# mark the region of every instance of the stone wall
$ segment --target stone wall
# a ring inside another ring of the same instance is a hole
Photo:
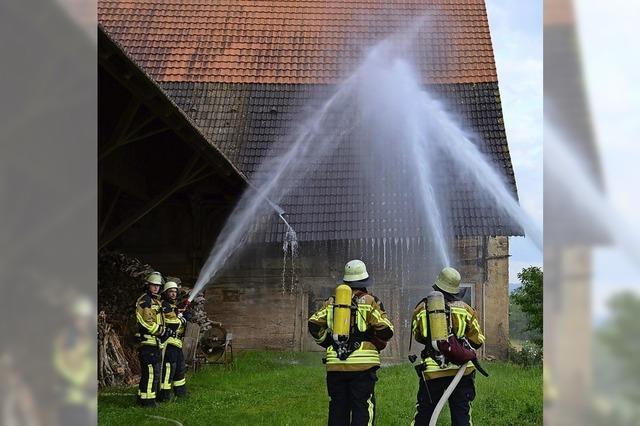
[[[288,257],[284,274],[282,245],[276,244],[253,245],[243,251],[206,289],[207,309],[211,317],[220,322],[233,334],[235,349],[321,350],[308,335],[306,320],[334,290],[345,262],[350,259],[359,258],[366,262],[375,283],[369,290],[381,299],[396,329],[396,335],[383,355],[403,359],[408,351],[411,315],[415,306],[430,290],[439,268],[431,262],[429,242],[419,238],[399,239],[388,238],[375,240],[301,242],[299,256],[293,264]],[[227,212],[225,203],[183,202],[168,202],[148,215],[116,241],[113,248],[153,265],[164,274],[180,277],[187,286],[193,283],[202,264],[208,255],[207,248],[211,246]],[[454,266],[462,273],[462,284],[468,287],[487,337],[486,354],[498,358],[506,358],[508,345],[508,237],[474,237],[457,239],[454,244]]]
[[[208,310],[210,315],[223,323],[234,336],[234,347],[238,349],[321,350],[308,335],[306,320],[334,290],[345,262],[352,258],[360,258],[366,262],[375,282],[369,291],[381,299],[396,329],[396,335],[383,354],[388,357],[403,358],[408,350],[411,314],[417,302],[430,291],[432,282],[438,272],[420,255],[425,243],[418,239],[406,241],[359,241],[302,243],[299,258],[292,264],[288,258],[284,275],[282,248],[278,244],[251,246],[207,288]],[[461,272],[463,285],[468,286],[487,338],[485,353],[502,360],[507,356],[508,340],[508,237],[457,239],[455,246],[458,261],[455,265]]]

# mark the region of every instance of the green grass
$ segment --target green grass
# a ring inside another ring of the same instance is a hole
[[[325,371],[318,353],[248,352],[238,356],[234,365],[226,370],[221,366],[208,366],[186,378],[190,394],[188,399],[167,403],[155,409],[142,409],[135,405],[134,388],[104,390],[99,394],[99,425],[156,425],[164,423],[148,416],[160,416],[178,420],[185,425],[326,425],[328,401],[325,383]],[[494,362],[484,365],[492,377],[477,376],[477,397],[473,404],[473,417],[475,425],[542,425],[542,368],[525,368],[510,364]],[[409,425],[413,416],[418,380],[412,367],[406,363],[382,368],[378,373],[379,380],[376,389],[377,425]],[[449,409],[445,408],[438,424],[449,425]]]

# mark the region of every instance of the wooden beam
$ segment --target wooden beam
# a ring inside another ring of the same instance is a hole
[[[99,229],[99,236],[103,233],[105,228],[116,205],[120,197],[122,191],[123,190],[119,187],[103,219]]]
[[[169,127],[164,126],[150,131],[143,134],[137,136],[133,135],[131,136],[134,136],[123,140],[120,142],[119,146],[123,146],[158,134],[162,133],[166,131],[171,130]]]
[[[176,182],[151,200],[133,215],[115,228],[99,241],[99,250],[105,247],[133,225],[144,217],[168,198],[181,189],[190,184],[194,177],[192,173],[193,169],[200,159],[199,153],[194,153],[191,159],[184,169]]]
[[[126,136],[122,138],[115,144],[110,146],[102,152],[99,156],[99,161],[104,159],[117,149],[124,146],[129,144],[166,131],[171,130],[170,128],[165,126],[150,131],[141,135],[134,137],[134,133],[129,133],[130,136]]]
[[[129,138],[137,133],[154,120],[157,118],[152,114],[148,114],[150,115],[145,119],[139,122],[138,125],[125,135],[125,139]]]
[[[99,161],[103,159],[119,146],[120,141],[130,128],[131,124],[139,109],[141,104],[138,100],[132,99],[128,104],[120,116],[112,135],[99,152]]]

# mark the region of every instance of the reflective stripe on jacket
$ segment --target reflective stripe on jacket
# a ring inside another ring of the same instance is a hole
[[[160,344],[157,338],[164,332],[162,312],[162,306],[157,296],[147,292],[139,297],[136,303],[136,315],[139,331],[136,335],[142,345],[159,346]]]
[[[176,337],[169,337],[166,342],[167,345],[172,345],[182,349],[183,344],[182,339],[185,329],[184,322],[177,314],[177,305],[168,300],[162,300],[162,313],[164,317],[164,323],[166,328],[170,328],[176,333]]]
[[[345,360],[340,360],[332,344],[332,336],[327,332],[333,328],[333,297],[324,302],[324,306],[309,319],[309,329],[316,342],[327,349],[326,358],[327,371],[363,371],[380,365],[379,351],[374,344],[369,341],[362,341],[360,347],[352,352]],[[389,320],[379,300],[373,296],[365,293],[356,299],[358,310],[351,316],[355,324],[352,323],[352,330],[363,333],[370,329],[377,338],[383,341],[388,341],[393,334],[393,326]]]
[[[473,347],[478,348],[484,343],[485,337],[482,333],[478,319],[474,309],[462,301],[447,302],[449,309],[448,319],[450,320],[451,332],[458,338],[466,338]],[[412,319],[412,332],[413,336],[417,342],[426,345],[431,346],[428,327],[428,315],[425,308],[425,304],[421,302],[414,311]],[[431,379],[455,375],[457,371],[460,367],[452,363],[448,363],[442,368],[431,358],[427,358],[423,360],[426,367],[425,372],[425,379]],[[465,375],[470,374],[475,368],[469,361]]]

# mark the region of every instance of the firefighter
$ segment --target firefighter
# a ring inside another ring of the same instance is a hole
[[[161,370],[161,347],[171,334],[171,330],[164,326],[161,303],[159,299],[159,292],[162,285],[162,275],[158,272],[153,272],[146,277],[147,291],[136,301],[136,315],[139,331],[136,335],[139,342],[138,354],[141,370],[141,375],[138,393],[138,403],[145,407],[156,407],[156,398]]]
[[[448,362],[443,365],[439,364],[432,356],[428,356],[432,344],[429,334],[429,328],[427,324],[427,313],[423,299],[414,310],[412,321],[412,334],[417,342],[425,345],[422,355],[423,368],[417,396],[416,411],[412,424],[418,426],[427,426],[438,402],[461,366]],[[433,289],[442,293],[446,304],[447,320],[451,327],[450,333],[466,343],[468,342],[473,349],[479,349],[485,341],[474,309],[459,299],[460,283],[461,278],[459,272],[453,268],[447,266],[439,274],[434,285]],[[448,401],[453,426],[471,425],[471,403],[475,397],[475,367],[468,361],[463,377],[455,388]]]
[[[61,424],[89,424],[95,421],[97,405],[96,359],[95,354],[95,329],[92,322],[95,312],[93,305],[88,299],[80,298],[73,303],[70,310],[71,320],[54,341],[53,356],[54,367],[57,374],[57,388],[60,392],[60,401],[58,415]]]
[[[183,397],[187,394],[185,374],[186,374],[186,367],[184,357],[182,350],[182,340],[188,319],[190,318],[190,312],[184,312],[177,307],[178,284],[173,281],[167,281],[163,287],[162,298],[162,310],[165,326],[172,331],[172,336],[165,341],[164,355],[162,363],[162,379],[160,385],[160,391],[157,400],[163,402],[170,400],[172,387],[176,397]]]
[[[318,344],[326,349],[327,389],[330,398],[328,424],[332,426],[355,425],[373,425],[375,417],[375,402],[374,389],[377,378],[376,372],[380,366],[380,358],[379,353],[393,335],[393,327],[386,314],[382,303],[378,298],[368,293],[367,286],[371,286],[373,282],[361,260],[351,260],[345,266],[343,281],[351,290],[346,307],[350,309],[347,319],[348,341],[334,340],[334,307],[345,306],[337,304],[334,297],[327,299],[320,310],[313,315],[308,322],[309,332]]]

